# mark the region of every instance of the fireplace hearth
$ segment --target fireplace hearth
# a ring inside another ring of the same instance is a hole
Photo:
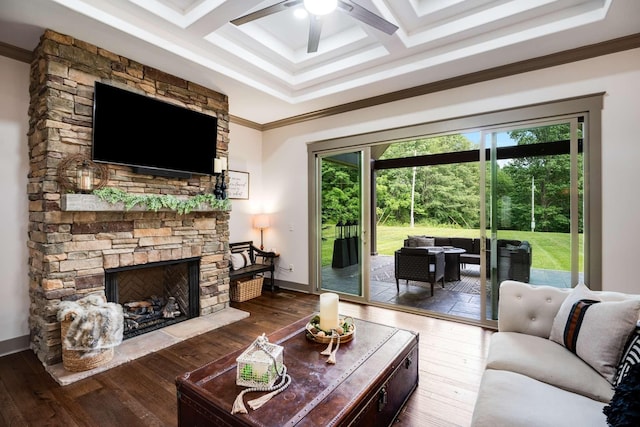
[[[124,318],[124,329],[123,340],[135,336],[190,319],[199,315],[199,298],[198,294],[200,271],[200,257],[187,259],[159,262],[109,269],[105,270],[105,290],[108,301],[118,303],[123,306]]]

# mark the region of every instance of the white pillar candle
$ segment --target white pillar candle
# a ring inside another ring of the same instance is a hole
[[[337,294],[333,293],[324,293],[320,295],[320,328],[324,331],[330,331],[337,328],[339,323],[339,299]]]
[[[221,161],[219,158],[215,158],[214,161],[214,173],[221,173],[222,170],[221,165]]]

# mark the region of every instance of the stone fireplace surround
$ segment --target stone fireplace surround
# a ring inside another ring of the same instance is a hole
[[[80,153],[90,157],[94,81],[101,81],[218,116],[217,157],[228,155],[228,100],[226,96],[65,35],[47,29],[34,52],[30,80],[29,132],[28,136],[30,165],[28,189],[29,205],[29,281],[30,309],[29,321],[31,348],[46,367],[61,362],[60,326],[56,319],[57,305],[61,300],[76,299],[95,292],[105,293],[105,270],[165,261],[200,258],[198,298],[200,316],[217,313],[229,307],[228,248],[228,231],[229,211],[203,208],[184,215],[171,211],[150,212],[138,207],[130,210],[97,202],[94,195],[65,195],[57,180],[57,167],[65,157]],[[127,166],[108,165],[108,186],[134,193],[150,193],[188,196],[211,191],[214,183],[211,177],[198,176],[188,179],[176,179],[134,174]],[[66,198],[73,196],[84,201],[67,207]]]

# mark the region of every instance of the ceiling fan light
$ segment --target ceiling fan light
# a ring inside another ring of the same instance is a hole
[[[299,19],[303,19],[308,17],[308,13],[306,9],[302,8],[296,8],[293,13],[295,18]]]
[[[336,9],[337,5],[337,0],[304,0],[304,6],[307,11],[311,14],[319,16],[327,14],[332,12]]]

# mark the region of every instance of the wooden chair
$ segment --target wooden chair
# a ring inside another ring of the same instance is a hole
[[[445,255],[444,251],[424,248],[415,248],[403,247],[395,252],[395,274],[397,290],[399,293],[399,280],[404,278],[407,282],[411,280],[430,283],[431,287],[431,297],[434,293],[434,284],[440,280],[444,289],[445,265]]]

